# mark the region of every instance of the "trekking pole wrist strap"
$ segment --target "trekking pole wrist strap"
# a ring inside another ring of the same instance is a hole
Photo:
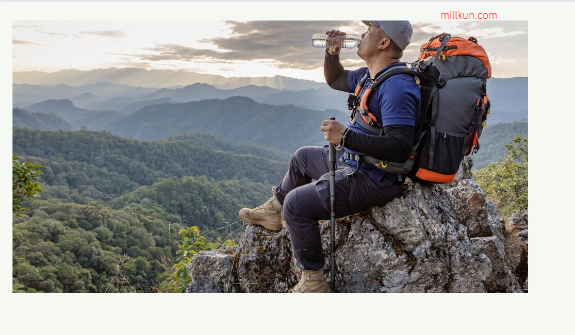
[[[340,150],[344,148],[346,136],[350,133],[350,129],[348,128],[345,129],[345,130],[341,132],[342,137],[338,146],[337,144],[335,147],[336,150]]]

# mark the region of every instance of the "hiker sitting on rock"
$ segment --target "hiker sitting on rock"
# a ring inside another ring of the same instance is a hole
[[[362,108],[367,108],[371,121],[362,118],[360,113],[345,126],[334,120],[323,120],[320,129],[331,144],[344,146],[345,154],[338,162],[335,177],[336,218],[340,218],[374,206],[380,206],[402,194],[403,176],[386,172],[372,164],[356,161],[362,156],[370,156],[379,160],[393,162],[404,162],[409,158],[415,139],[415,126],[419,119],[420,90],[413,76],[406,74],[396,74],[386,80],[370,93],[366,102],[360,99],[376,78],[390,68],[406,66],[400,60],[412,37],[412,27],[408,21],[362,21],[368,26],[357,48],[357,55],[366,62],[366,67],[351,71],[344,69],[339,60],[340,46],[329,47],[325,52],[324,71],[327,84],[334,89],[352,93],[359,89],[355,94]],[[308,147],[299,148],[292,157],[289,169],[281,183],[272,189],[272,197],[262,205],[252,209],[244,208],[238,213],[241,219],[252,224],[260,225],[270,230],[277,231],[282,229],[282,213],[287,225],[297,266],[303,270],[300,282],[293,288],[291,292],[330,292],[329,286],[324,277],[323,269],[325,265],[318,220],[330,220],[329,164],[328,147]],[[345,34],[333,29],[326,34],[330,37]],[[361,79],[366,75],[366,79],[361,86]]]

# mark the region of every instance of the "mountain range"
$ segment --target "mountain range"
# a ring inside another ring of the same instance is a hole
[[[346,119],[342,113],[336,110],[315,110],[292,105],[272,105],[259,103],[250,98],[237,96],[221,100],[213,99],[174,104],[163,104],[148,106],[128,115],[110,111],[97,112],[85,110],[77,107],[69,100],[49,100],[29,106],[28,110],[43,114],[53,114],[62,118],[75,128],[85,127],[90,130],[106,130],[115,135],[145,140],[160,139],[177,135],[199,131],[214,134],[236,142],[252,144],[274,148],[291,154],[302,145],[318,145],[324,142],[323,135],[319,130],[320,123],[333,115],[342,121]]]
[[[13,86],[13,107],[24,108],[51,99],[68,99],[76,106],[83,109],[99,111],[115,111],[128,114],[147,106],[158,104],[187,102],[208,99],[223,99],[235,96],[245,96],[261,103],[280,105],[291,104],[317,110],[335,109],[348,114],[345,102],[347,93],[333,90],[324,84],[316,83],[310,87],[306,81],[290,78],[293,87],[283,88],[255,85],[250,80],[255,78],[243,78],[241,82],[247,84],[243,86],[225,88],[202,82],[189,82],[184,86],[158,87],[142,87],[116,83],[120,82],[129,82],[129,72],[117,70],[114,77],[110,73],[97,77],[103,80],[113,80],[117,82],[101,82],[71,87],[59,74],[63,71],[51,74],[41,73],[39,77],[19,75],[24,73],[14,73],[14,78],[23,77],[19,80],[29,79],[28,83],[20,84],[15,80]],[[494,124],[502,122],[528,121],[528,79],[524,77],[516,78],[492,78],[488,81],[487,92],[492,104],[492,113],[489,118],[489,123]],[[74,70],[78,77],[87,77],[83,82],[94,80],[96,70],[84,72]],[[31,84],[39,82],[55,83],[59,80],[65,81],[52,86]],[[274,85],[273,81],[267,84]]]
[[[270,87],[251,85],[230,89],[219,89],[208,84],[196,83],[183,87],[154,89],[107,83],[98,84],[75,87],[62,84],[51,86],[20,84],[13,84],[13,106],[23,108],[51,99],[66,99],[72,101],[76,107],[97,111],[116,111],[128,114],[146,106],[163,103],[170,103],[187,102],[208,99],[223,99],[235,96],[243,96],[251,98],[258,102],[276,105],[292,104],[313,109],[337,109],[343,111],[347,110],[345,103],[347,93],[333,90],[325,85],[321,88],[302,90],[275,89]]]
[[[162,88],[187,85],[200,82],[216,86],[223,89],[230,89],[248,85],[267,86],[279,89],[310,89],[323,87],[326,85],[314,81],[297,79],[283,76],[265,77],[228,77],[184,71],[162,70],[148,70],[136,68],[109,68],[84,71],[73,69],[66,69],[51,73],[35,71],[19,72],[13,72],[13,84],[52,85],[64,84],[72,86],[81,86],[106,82],[151,88]]]

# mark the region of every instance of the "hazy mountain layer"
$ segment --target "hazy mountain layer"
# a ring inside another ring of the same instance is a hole
[[[347,108],[345,104],[347,93],[336,91],[323,84],[313,89],[303,89],[306,84],[302,81],[301,85],[295,89],[275,89],[270,87],[251,85],[227,89],[220,89],[214,86],[203,83],[196,83],[183,87],[161,88],[147,88],[108,83],[101,83],[75,87],[62,84],[50,86],[19,84],[13,84],[13,107],[24,107],[51,99],[67,99],[73,102],[75,106],[84,109],[100,111],[116,111],[127,114],[147,106],[162,103],[198,101],[208,99],[223,99],[235,96],[243,96],[251,98],[260,103],[279,105],[291,104],[307,108],[322,110],[327,109],[334,109],[347,113]],[[492,104],[491,124],[503,122],[524,121],[528,120],[528,78],[493,78],[488,81],[487,91]]]
[[[13,111],[13,126],[17,127],[21,127],[42,130],[73,130],[73,127],[69,124],[62,118],[56,115],[52,114],[33,113],[22,109],[14,108]]]
[[[163,70],[149,70],[134,68],[108,68],[85,71],[70,69],[50,73],[34,71],[13,73],[13,83],[39,85],[52,85],[63,84],[77,86],[107,82],[134,86],[153,87],[163,87],[184,86],[199,82],[229,89],[248,85],[267,86],[279,89],[309,89],[322,87],[324,84],[312,81],[280,76],[268,77],[227,77],[183,71]]]

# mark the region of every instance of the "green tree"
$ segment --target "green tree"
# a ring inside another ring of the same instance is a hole
[[[177,253],[178,256],[177,263],[173,265],[168,284],[167,291],[174,293],[183,293],[189,285],[192,280],[188,275],[187,268],[193,257],[201,250],[214,250],[223,245],[232,246],[235,244],[230,240],[226,240],[224,243],[219,237],[217,242],[209,242],[205,236],[200,235],[200,230],[194,226],[187,228],[181,229],[179,233],[181,237],[181,244]]]
[[[518,135],[511,144],[506,145],[507,150],[506,155],[501,162],[492,163],[483,169],[474,174],[474,178],[487,194],[489,199],[495,202],[499,209],[501,214],[505,216],[528,209],[528,139],[523,139]]]
[[[34,164],[28,161],[21,163],[18,160],[18,155],[13,155],[13,216],[20,217],[22,213],[29,210],[29,208],[21,207],[23,202],[30,199],[37,198],[43,190],[41,186],[37,181],[43,173],[39,169],[46,167],[36,164]]]

